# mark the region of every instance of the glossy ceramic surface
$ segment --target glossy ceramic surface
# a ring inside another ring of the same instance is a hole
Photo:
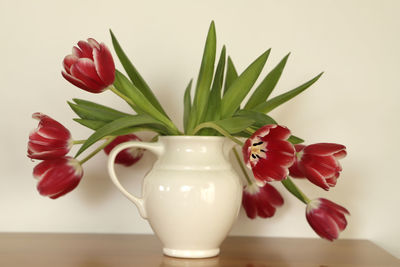
[[[148,220],[152,228],[164,246],[164,254],[175,257],[198,258],[216,256],[219,252],[219,247],[231,228],[238,214],[241,202],[242,190],[240,179],[231,166],[227,156],[232,145],[229,140],[219,137],[182,136],[161,137],[157,143],[129,142],[117,146],[110,154],[108,165],[110,177],[119,190],[137,206],[142,217]],[[158,159],[152,169],[144,179],[142,191],[142,198],[137,198],[126,191],[119,182],[114,171],[114,160],[118,152],[129,147],[140,147],[151,151],[157,155]]]

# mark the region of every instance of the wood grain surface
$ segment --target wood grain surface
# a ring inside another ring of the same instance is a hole
[[[317,266],[321,267],[334,266],[400,266],[399,260],[389,254],[368,240],[339,240],[332,243],[324,240],[316,239],[284,238],[234,237],[227,237],[221,248],[221,254],[217,257],[205,259],[181,259],[162,256],[161,244],[156,237],[149,235],[85,234],[20,234],[0,234],[0,267],[26,266],[31,267],[123,267],[127,266],[150,267],[154,266],[165,267],[175,266],[212,267],[259,267],[282,266],[310,267]]]

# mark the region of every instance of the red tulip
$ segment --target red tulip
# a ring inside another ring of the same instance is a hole
[[[242,204],[245,210],[248,217],[252,219],[256,218],[257,215],[262,218],[266,218],[271,217],[275,214],[276,208],[282,206],[284,202],[283,198],[277,190],[271,185],[267,183],[262,187],[260,187],[255,183],[244,187],[243,193]]]
[[[64,78],[74,85],[80,88],[93,93],[99,93],[103,91],[115,81],[115,65],[111,53],[104,43],[99,44],[95,39],[90,38],[86,41],[78,41],[78,47],[74,46],[72,50],[72,54],[65,57],[63,61],[64,70],[62,74]]]
[[[70,132],[61,124],[48,116],[41,113],[34,113],[32,117],[39,120],[38,127],[31,133],[29,137],[28,148],[28,157],[35,159],[39,159],[43,160],[48,159],[52,159],[65,156],[69,151],[72,146],[72,140]]]
[[[121,164],[127,166],[131,166],[142,158],[144,151],[143,149],[137,148],[129,148],[121,151],[117,156],[115,160],[115,163]],[[105,153],[108,155],[114,147],[122,143],[130,141],[141,141],[141,139],[135,135],[133,134],[128,134],[130,135],[125,135],[119,136],[115,139],[108,145],[104,148]]]
[[[68,193],[74,189],[79,183],[83,175],[83,170],[80,164],[76,159],[69,157],[60,158],[49,160],[45,160],[40,163],[34,168],[33,173],[34,177],[39,180],[38,181],[37,189],[41,195],[51,197],[49,198],[55,199]]]
[[[339,234],[346,228],[347,224],[346,220],[345,215],[350,215],[347,209],[333,202],[323,198],[319,198],[311,201],[307,204],[306,213],[306,218],[310,225],[317,234],[322,238],[332,241],[338,238]]]
[[[320,187],[326,190],[336,185],[336,182],[342,169],[338,160],[346,156],[346,147],[340,144],[326,143],[318,143],[307,146],[301,145],[295,145],[297,156],[293,165],[289,169],[291,176],[299,178],[305,177],[311,182]]]
[[[286,140],[290,137],[290,131],[286,127],[278,125],[266,125],[257,130],[249,139],[247,139],[242,149],[244,160],[247,166],[252,169],[254,175],[257,180],[270,182],[271,181],[280,181],[286,178],[288,174],[288,168],[293,164],[295,155],[295,150],[292,144]]]

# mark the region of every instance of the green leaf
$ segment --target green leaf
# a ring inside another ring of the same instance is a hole
[[[147,115],[130,115],[132,116],[123,117],[119,119],[113,121],[106,124],[94,132],[79,149],[75,157],[79,156],[83,152],[93,144],[105,136],[112,135],[116,132],[130,127],[146,125],[151,123],[155,124],[159,124],[161,123]]]
[[[187,133],[187,129],[189,117],[191,110],[192,105],[191,100],[191,91],[193,79],[192,81],[191,79],[188,85],[185,90],[184,97],[184,116],[183,120],[184,124],[184,132]]]
[[[196,86],[195,94],[194,98],[193,105],[189,119],[188,127],[189,131],[195,127],[203,118],[208,98],[213,77],[216,51],[216,39],[215,26],[213,21],[209,28],[200,69]]]
[[[287,61],[290,54],[290,53],[283,58],[275,68],[271,70],[265,78],[255,90],[254,92],[248,101],[244,109],[251,109],[267,100],[269,96],[275,87],[280,78]]]
[[[280,105],[288,101],[302,92],[308,88],[313,84],[320,78],[323,73],[323,72],[318,75],[309,81],[292,90],[280,95],[260,104],[253,108],[254,111],[262,112],[263,113],[267,113],[269,112]]]
[[[119,118],[122,116],[116,116],[112,114],[99,110],[95,110],[79,105],[67,101],[68,104],[71,108],[80,118],[85,119],[94,120],[98,120],[108,122],[106,121],[111,121],[117,118]]]
[[[304,142],[304,140],[296,136],[292,135],[288,138],[288,141],[293,144],[299,144]]]
[[[229,133],[232,134],[238,133],[242,131],[252,125],[255,121],[251,119],[247,118],[237,117],[234,117],[230,118],[217,121],[212,122],[225,130]]]
[[[287,178],[281,181],[281,182],[287,190],[301,201],[306,204],[308,204],[310,201],[307,196],[304,195],[301,191],[293,182],[288,176]]]
[[[97,103],[81,99],[74,98],[73,101],[79,106],[94,113],[100,113],[102,117],[106,120],[113,120],[124,116],[128,116],[131,115],[108,107]]]
[[[232,116],[239,107],[241,103],[252,87],[256,81],[262,70],[266,62],[270,52],[270,50],[268,50],[260,56],[233,82],[222,99],[221,104],[221,117],[226,118]]]
[[[209,97],[207,107],[206,113],[204,121],[212,121],[219,120],[220,118],[221,91],[223,82],[223,77],[225,65],[226,57],[226,50],[225,46],[223,46],[217,66],[215,73],[214,78]],[[212,133],[216,132],[209,129],[205,129],[202,133],[202,135],[215,135]]]
[[[233,82],[237,79],[238,75],[238,74],[232,60],[230,56],[228,56],[227,65],[227,69],[225,78],[224,93],[225,94],[230,87]]]
[[[129,77],[132,82],[141,92],[158,111],[161,112],[164,116],[168,117],[161,105],[150,88],[145,81],[131,62],[121,47],[117,39],[110,29],[110,32],[114,49],[122,65]]]
[[[273,124],[277,124],[277,123],[274,119],[267,115],[266,114],[254,111],[244,110],[240,110],[236,112],[234,116],[242,117],[251,119],[255,121],[254,125],[253,126],[258,129],[259,128],[265,125]]]
[[[95,130],[96,130],[100,128],[106,124],[107,124],[107,122],[95,120],[84,119],[74,118],[73,120],[90,129]]]
[[[123,92],[126,92],[126,95],[131,99],[135,106],[137,106],[142,112],[147,114],[159,121],[163,123],[171,130],[171,134],[177,134],[177,130],[174,124],[170,120],[154,107],[144,95],[126,78],[123,74],[118,71],[116,71],[115,85],[119,87]]]

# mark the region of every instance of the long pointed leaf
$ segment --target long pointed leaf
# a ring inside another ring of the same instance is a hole
[[[234,134],[242,131],[252,125],[255,121],[254,120],[247,118],[233,117],[231,118],[225,119],[217,121],[211,122],[213,123],[224,129],[231,134]]]
[[[275,97],[254,107],[253,110],[256,111],[264,113],[268,113],[269,112],[280,105],[288,101],[296,96],[308,88],[313,84],[320,78],[323,73],[324,72],[322,72],[315,77],[309,81],[303,84],[298,87],[278,96]]]
[[[287,61],[290,54],[291,53],[289,53],[281,60],[275,68],[271,70],[265,78],[256,89],[248,101],[244,108],[245,109],[251,109],[267,100],[269,96],[275,87],[280,78]]]
[[[117,131],[127,128],[135,126],[139,126],[151,123],[161,124],[156,120],[147,115],[133,115],[131,116],[124,117],[108,123],[103,126],[93,133],[80,148],[77,153],[76,157],[78,156],[93,144],[99,140],[104,137],[112,134]]]
[[[86,127],[93,130],[96,130],[102,127],[107,124],[107,122],[95,120],[85,119],[78,118],[74,118],[73,120]]]
[[[255,122],[253,125],[254,127],[259,128],[265,125],[272,124],[277,124],[277,123],[274,119],[267,115],[266,114],[254,111],[243,110],[239,110],[241,111],[236,112],[234,116],[245,118],[248,118],[254,120]]]
[[[142,93],[150,102],[153,106],[165,116],[168,117],[161,105],[152,91],[140,74],[131,62],[121,47],[117,39],[111,29],[110,32],[114,49],[122,65],[129,77],[132,82]]]
[[[193,107],[190,116],[188,126],[189,131],[195,127],[202,119],[204,115],[207,102],[213,77],[216,51],[216,35],[214,22],[212,22],[209,28],[200,69],[196,86],[195,94],[193,103]]]
[[[226,93],[223,97],[221,103],[221,117],[226,118],[232,116],[239,107],[241,103],[252,87],[256,81],[262,70],[266,62],[270,52],[270,50],[267,50],[250,65],[232,84]]]
[[[206,115],[204,121],[215,121],[220,119],[221,94],[225,66],[226,56],[226,48],[227,47],[223,46],[217,66],[215,73],[213,82],[207,105]],[[204,131],[201,131],[200,135],[215,135],[215,131],[211,129],[204,129]]]
[[[232,60],[230,56],[228,56],[227,65],[227,69],[225,79],[224,89],[224,93],[222,94],[225,94],[230,87],[233,82],[237,79],[238,75],[238,74]]]
[[[72,103],[68,101],[67,103],[71,108],[80,118],[85,119],[96,120],[105,121],[105,122],[114,120],[121,117],[122,116],[116,116],[112,114],[98,110],[93,110],[84,106],[79,105]]]
[[[191,110],[192,105],[191,100],[191,91],[193,79],[192,81],[191,79],[188,85],[185,90],[184,97],[184,115],[183,119],[184,125],[184,132],[187,133],[187,129],[189,117]]]
[[[94,113],[98,113],[102,115],[105,119],[113,120],[124,116],[128,116],[132,114],[130,114],[122,112],[97,103],[81,99],[74,98],[73,101],[79,106],[88,110],[89,110]]]
[[[123,74],[116,70],[116,79],[115,77],[116,82],[114,84],[119,87],[124,91],[127,92],[128,96],[137,107],[141,110],[155,119],[163,123],[172,131],[171,134],[176,134],[177,130],[174,124],[170,120],[154,107],[146,97],[126,78]]]
[[[74,118],[73,120],[86,127],[93,130],[97,130],[107,124],[107,122],[101,121],[84,119]],[[166,135],[167,131],[164,126],[160,125],[162,124],[156,124],[152,123],[150,124],[143,124],[143,126],[139,127],[133,127],[136,129],[142,129],[142,131],[147,131],[158,132],[158,133]],[[126,129],[122,131],[113,132],[112,135],[119,135],[123,134],[121,132],[129,132],[131,128],[126,128]]]
[[[218,63],[214,77],[213,86],[212,84],[211,90],[208,101],[207,109],[206,114],[205,121],[213,121],[219,119],[220,112],[221,92],[223,81],[223,77],[225,65],[226,57],[226,50],[225,46],[223,46]]]

